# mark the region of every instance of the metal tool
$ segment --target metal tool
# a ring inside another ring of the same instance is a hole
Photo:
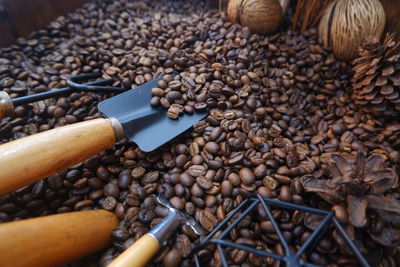
[[[125,92],[127,89],[120,87],[114,87],[110,86],[116,81],[113,79],[105,79],[89,82],[81,83],[82,81],[86,81],[90,79],[95,79],[101,77],[101,73],[86,73],[88,74],[83,74],[72,76],[67,79],[67,83],[68,87],[35,94],[11,99],[9,95],[4,91],[0,91],[0,118],[7,117],[13,115],[15,106],[17,106],[26,104],[41,100],[70,94],[74,92],[84,91],[85,92],[92,92],[96,93],[100,92],[111,93],[118,93]]]
[[[178,210],[173,207],[163,195],[156,197],[157,202],[169,209],[169,213],[162,222],[157,225],[148,233],[142,237],[115,259],[108,267],[142,267],[153,257],[160,247],[164,244],[177,228],[183,225],[186,225],[192,229],[197,235],[203,235],[207,233],[195,219],[184,212]]]
[[[169,118],[165,109],[151,107],[150,102],[152,96],[151,89],[157,85],[159,78],[99,103],[99,110],[110,119],[101,118],[77,123],[61,127],[26,137],[0,145],[0,195],[17,189],[23,186],[37,181],[76,164],[111,147],[120,139],[125,136],[135,142],[142,151],[149,152],[159,147],[188,129],[207,115],[207,111],[190,114],[184,114],[175,121]]]
[[[158,78],[139,87],[103,101],[99,103],[98,108],[106,117],[118,119],[124,131],[124,135],[133,141],[139,146],[141,150],[147,152],[152,151],[188,129],[208,114],[206,111],[202,112],[196,112],[193,114],[184,114],[176,120],[170,119],[167,115],[166,111],[162,108],[153,108],[148,104],[152,96],[151,89],[157,86],[157,82],[162,78]]]
[[[277,260],[289,267],[314,267],[318,266],[305,261],[300,257],[304,254],[307,254],[313,251],[328,230],[333,226],[341,236],[348,247],[353,253],[361,266],[366,267],[370,266],[364,257],[335,217],[332,212],[298,205],[290,203],[264,198],[257,194],[257,198],[249,198],[244,201],[237,207],[201,242],[194,247],[194,256],[196,267],[204,266],[208,266],[208,262],[203,264],[197,252],[211,243],[216,245],[221,258],[222,266],[227,267],[231,263],[226,258],[224,250],[234,248]],[[257,249],[247,246],[234,243],[224,239],[229,238],[230,231],[237,226],[245,217],[258,208],[259,204],[261,204],[277,235],[286,255],[280,255]],[[270,207],[293,211],[297,210],[306,213],[318,215],[323,217],[322,221],[315,231],[312,233],[295,254],[290,251],[289,245],[272,214]],[[231,221],[236,214],[240,214],[237,218]],[[215,239],[216,232],[220,232],[218,236]]]

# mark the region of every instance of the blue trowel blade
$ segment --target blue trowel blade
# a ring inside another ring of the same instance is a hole
[[[197,122],[206,116],[208,112],[198,112],[191,115],[187,114],[183,114],[176,120],[170,119],[167,115],[166,110],[161,108],[154,108],[149,104],[152,96],[151,89],[157,87],[157,83],[161,78],[158,79],[148,82],[138,87],[103,101],[99,103],[98,108],[101,113],[108,117],[113,117],[119,120],[124,130],[124,135],[136,143],[142,151],[148,152],[154,150],[193,126]]]

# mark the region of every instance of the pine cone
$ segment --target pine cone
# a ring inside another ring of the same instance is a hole
[[[354,74],[352,79],[353,97],[352,97],[357,105],[364,107],[366,111],[377,116],[398,116],[400,113],[400,54],[395,53],[400,44],[395,42],[393,38],[393,34],[388,34],[385,39],[382,45],[377,38],[370,38],[359,48],[359,57],[353,61],[353,68]]]
[[[366,214],[367,208],[378,210],[377,213],[386,212],[396,212],[395,217],[400,219],[400,201],[390,199],[385,197],[385,193],[391,189],[398,186],[398,177],[393,168],[387,168],[385,160],[383,156],[379,154],[374,154],[367,158],[362,153],[358,153],[355,157],[353,154],[346,153],[340,154],[335,153],[331,155],[330,172],[330,179],[316,179],[311,176],[303,176],[300,180],[306,192],[314,192],[333,205],[347,203],[350,223],[356,227],[364,227],[367,223],[367,218]],[[393,217],[385,213],[380,215],[390,219]]]

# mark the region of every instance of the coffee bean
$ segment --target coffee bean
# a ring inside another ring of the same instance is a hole
[[[281,188],[279,197],[281,201],[290,202],[291,200],[291,195],[290,188],[287,186],[282,186]]]
[[[242,182],[247,185],[252,185],[255,181],[255,176],[253,172],[248,168],[245,167],[245,168],[240,169],[239,174],[239,176]]]
[[[279,184],[274,178],[270,176],[266,176],[263,180],[263,185],[271,191],[275,190],[278,186]]]
[[[333,134],[341,136],[339,135],[342,135],[346,130],[347,132],[347,128],[345,124],[339,123],[338,124],[334,124],[332,127],[332,130]]]
[[[159,88],[152,88],[151,93],[152,91],[153,96],[161,97],[164,96],[164,90]]]
[[[138,218],[141,222],[146,223],[150,223],[155,217],[155,213],[152,209],[148,209],[144,208],[140,210],[138,214]]]
[[[199,221],[203,228],[208,231],[211,232],[215,227],[218,223],[217,219],[214,216],[214,215],[206,210],[204,210],[200,212],[199,217]]]
[[[232,260],[235,264],[243,264],[247,257],[248,253],[247,251],[237,249],[233,249],[233,250],[230,254],[230,256]]]
[[[146,171],[143,167],[137,167],[132,170],[131,175],[134,179],[140,179],[145,175]]]
[[[127,230],[123,228],[118,228],[113,231],[113,238],[115,238],[117,240],[121,241],[125,241],[129,238],[129,234]]]
[[[104,188],[104,195],[107,196],[111,196],[115,198],[118,198],[120,191],[117,184],[113,183],[108,183]]]
[[[118,184],[119,188],[124,189],[128,189],[131,184],[132,180],[131,175],[129,174],[124,174],[120,175],[122,174],[119,175]]]
[[[181,261],[182,260],[181,255],[178,249],[172,249],[164,256],[163,261],[164,266],[169,267],[177,267],[180,265]]]
[[[88,208],[92,206],[93,205],[93,201],[89,199],[85,200],[83,200],[76,203],[74,207],[74,210],[83,210]]]
[[[185,207],[185,203],[181,198],[177,197],[174,197],[169,200],[172,205],[177,209],[179,210],[183,210]]]
[[[193,165],[188,168],[188,173],[193,176],[195,177],[202,176],[205,174],[206,170],[206,168],[204,166],[200,165]]]
[[[273,35],[261,36],[238,24],[230,24],[222,16],[206,11],[202,2],[185,1],[147,4],[140,1],[94,1],[8,47],[1,48],[0,69],[0,85],[13,98],[68,86],[65,77],[76,74],[94,72],[114,80],[113,85],[130,89],[155,79],[159,79],[152,89],[151,106],[166,109],[167,115],[179,121],[183,113],[207,112],[205,117],[184,133],[154,152],[144,153],[125,137],[113,147],[46,179],[3,196],[0,200],[0,221],[14,220],[76,210],[103,208],[115,212],[122,221],[113,235],[113,242],[100,259],[93,257],[81,265],[105,265],[160,221],[167,210],[157,206],[152,195],[164,194],[174,206],[189,213],[211,229],[215,228],[214,219],[220,223],[237,206],[255,193],[266,197],[333,211],[340,222],[348,224],[346,202],[332,205],[321,200],[319,195],[306,193],[298,179],[307,174],[319,179],[330,179],[328,153],[379,153],[385,156],[385,168],[391,168],[400,161],[399,145],[400,129],[396,121],[374,116],[356,106],[349,90],[351,75],[348,64],[336,61],[329,50],[323,48],[316,31],[312,29],[301,34],[295,31],[280,31]],[[0,144],[9,141],[69,124],[101,117],[96,104],[112,95],[105,93],[82,92],[76,91],[68,95],[17,107],[14,116],[0,121]],[[265,222],[265,212],[259,207],[256,213],[226,237],[235,242],[273,253],[284,253],[276,234]],[[302,215],[272,209],[285,238],[295,248],[309,237]],[[326,234],[310,259],[325,264],[350,264],[348,253],[332,232]],[[183,246],[177,244],[177,238],[173,236],[154,264],[158,264],[171,253],[171,266],[190,264],[188,251],[199,239],[184,227]],[[372,216],[368,225],[361,230],[358,241],[366,254],[381,247],[369,234],[380,234],[388,226],[379,216]],[[274,265],[253,254],[230,250],[225,252],[233,265]],[[220,264],[221,260],[214,247],[207,247],[202,253],[209,264]],[[379,252],[373,262],[396,262],[392,254]],[[396,188],[391,191],[396,198]]]
[[[212,188],[213,184],[211,180],[203,176],[200,176],[196,178],[196,183],[203,189],[208,190]]]
[[[157,86],[162,89],[166,89],[168,87],[168,83],[164,80],[162,79],[157,82]]]
[[[183,106],[178,104],[172,104],[168,109],[167,115],[172,119],[177,119],[179,116],[183,111]]]
[[[190,239],[185,235],[178,235],[178,236],[176,239],[176,247],[179,251],[181,256],[184,258],[188,257],[189,256],[192,249]]]
[[[214,154],[216,154],[219,150],[219,145],[217,143],[213,142],[210,142],[206,143],[206,144],[204,148],[207,152]]]
[[[241,182],[241,180],[238,174],[234,173],[230,173],[232,174],[229,174],[228,179],[232,184],[234,186],[239,186]]]
[[[144,185],[155,182],[155,180],[156,182],[159,176],[159,172],[157,171],[153,171],[155,172],[150,172],[146,173],[142,180],[141,181],[142,184]]]
[[[229,197],[232,193],[233,189],[233,185],[232,184],[229,180],[226,180],[222,182],[220,186],[220,190],[222,195],[226,197]]]
[[[102,207],[103,205],[103,208],[110,211],[114,210],[115,206],[116,206],[117,202],[115,198],[111,196],[107,196],[103,202]]]
[[[99,189],[103,187],[104,185],[104,183],[98,178],[89,178],[87,182],[88,186],[92,189]]]
[[[188,187],[192,186],[195,182],[195,180],[189,173],[185,172],[183,173],[179,176],[179,180],[180,184],[184,185],[184,186]]]

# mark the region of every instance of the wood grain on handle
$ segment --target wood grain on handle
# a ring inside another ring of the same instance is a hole
[[[69,261],[85,256],[106,246],[111,239],[112,232],[118,225],[118,220],[115,214],[104,210],[92,210],[90,211],[83,211],[60,214],[0,224],[0,266],[7,267],[11,267],[28,266],[32,267],[39,266],[53,266],[63,264]]]
[[[0,145],[0,195],[17,189],[25,185],[30,184],[76,164],[93,155],[113,146],[116,140],[115,132],[112,126],[111,119],[95,119],[57,128]]]
[[[146,234],[138,240],[121,254],[110,264],[106,267],[141,267],[145,266],[148,261],[155,255],[159,248],[159,244],[157,240],[152,235]]]

